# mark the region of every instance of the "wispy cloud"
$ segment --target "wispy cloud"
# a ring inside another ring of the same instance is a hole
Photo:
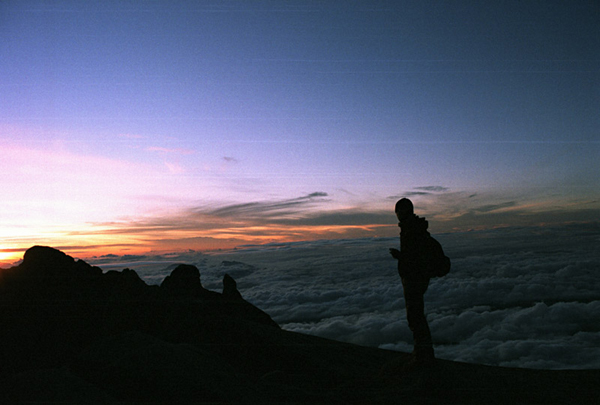
[[[513,201],[509,201],[507,202],[496,204],[489,204],[472,208],[473,211],[483,213],[492,212],[500,210],[517,206],[517,202]]]
[[[145,150],[149,152],[155,152],[167,154],[171,154],[188,155],[192,154],[195,152],[193,150],[181,148],[174,148],[154,147],[147,147]]]
[[[170,173],[173,174],[182,174],[186,172],[185,168],[181,165],[176,163],[169,162],[165,162],[165,165]]]
[[[387,197],[388,200],[396,200],[402,198],[406,198],[418,196],[425,196],[433,194],[445,193],[449,191],[450,189],[446,187],[442,186],[423,186],[419,187],[415,187],[411,190],[403,192],[405,193]]]
[[[101,253],[143,252],[153,250],[217,249],[250,243],[259,243],[337,238],[396,236],[397,228],[392,205],[381,208],[386,201],[351,204],[348,191],[338,189],[338,194],[319,190],[302,194],[296,197],[238,202],[243,200],[225,200],[226,191],[219,190],[205,204],[192,190],[207,190],[213,185],[209,182],[200,184],[194,176],[174,176],[184,172],[184,166],[177,163],[142,164],[97,156],[79,154],[57,147],[53,149],[14,145],[5,141],[0,151],[0,164],[6,179],[3,185],[6,190],[21,190],[0,204],[7,217],[0,231],[5,256],[39,243],[69,247],[81,257]],[[388,197],[392,200],[407,196],[413,197],[417,214],[428,218],[432,232],[438,232],[572,221],[585,221],[600,217],[599,201],[572,201],[568,204],[521,193],[493,194],[484,190],[454,190],[442,185],[427,185],[413,188],[400,195]],[[194,151],[178,148],[149,147],[144,151],[169,156],[169,161]],[[223,155],[221,165],[233,167],[238,158]],[[230,183],[238,181],[244,188],[244,196],[248,196],[248,179],[231,178]],[[252,195],[265,192],[257,182],[252,189]],[[27,218],[11,222],[10,217],[18,218],[23,211],[27,212]]]
[[[136,134],[119,134],[118,137],[129,139],[145,139],[146,137],[142,135]]]
[[[436,193],[449,191],[449,188],[441,186],[427,186],[423,187],[415,187],[416,190],[422,190],[428,192],[436,192]]]
[[[206,211],[202,208],[196,209],[196,212],[204,213],[212,216],[237,218],[244,217],[249,219],[258,218],[280,218],[299,215],[303,211],[320,203],[324,202],[328,194],[324,192],[315,192],[304,196],[296,198],[277,201],[272,201],[254,202],[242,204],[234,204],[212,210]]]
[[[335,208],[332,196],[325,192],[314,192],[295,198],[259,201],[218,206],[211,204],[192,206],[153,216],[107,223],[98,223],[81,234],[72,233],[72,237],[103,238],[107,243],[120,240],[125,243],[157,251],[195,249],[200,250],[226,248],[247,244],[324,239],[396,236],[398,231],[396,220],[391,209],[384,210],[365,207]],[[564,209],[545,210],[512,200],[495,203],[481,195],[476,198],[469,192],[447,192],[418,197],[415,207],[417,214],[426,217],[430,223],[430,231],[434,233],[494,228],[508,226],[524,226],[573,221],[585,222],[600,216],[600,209],[592,204],[580,207],[576,211]]]
[[[304,217],[291,220],[289,219],[284,219],[276,222],[283,224],[307,226],[385,226],[391,224],[395,226],[395,217],[392,211],[368,211],[357,208],[350,209],[318,212],[312,213]]]
[[[90,238],[96,236],[111,240],[121,239],[129,244],[137,242],[141,248],[158,250],[173,249],[207,249],[226,248],[249,243],[256,243],[367,236],[376,236],[380,226],[395,226],[392,215],[381,212],[374,213],[357,209],[332,210],[328,205],[332,200],[327,192],[318,191],[294,198],[225,205],[218,207],[210,204],[185,208],[161,215],[120,221],[97,223],[83,232],[72,231],[71,236]]]
[[[412,199],[415,206],[415,212],[419,215],[427,217],[430,223],[430,228],[434,232],[462,231],[472,229],[485,229],[518,225],[523,226],[546,224],[556,224],[568,222],[589,222],[599,217],[600,207],[598,201],[559,201],[547,196],[515,190],[509,193],[492,192],[484,190],[455,190],[442,186],[425,186],[414,188],[404,193],[388,197],[388,200],[396,200],[403,197],[408,197]]]

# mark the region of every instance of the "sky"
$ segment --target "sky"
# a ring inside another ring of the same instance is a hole
[[[449,275],[432,280],[424,297],[427,316],[433,338],[436,358],[506,367],[520,367],[540,369],[600,369],[600,280],[598,276],[600,228],[599,223],[514,227],[440,234],[436,236],[453,262]],[[157,285],[180,263],[194,264],[199,268],[202,286],[221,293],[223,276],[227,273],[236,280],[238,289],[244,298],[271,316],[283,329],[361,345],[404,352],[412,352],[412,335],[407,325],[404,299],[396,262],[388,253],[388,248],[398,246],[398,236],[381,238],[359,238],[250,245],[227,251],[185,252],[173,255],[103,256],[91,261],[105,270],[134,269],[146,283]]]
[[[78,257],[221,249],[246,244],[394,236],[398,230],[392,206],[399,197],[412,198],[418,214],[428,217],[432,233],[597,221],[600,216],[599,193],[600,7],[596,1],[231,1],[4,1],[0,8],[0,266],[15,262],[32,244],[50,245]]]

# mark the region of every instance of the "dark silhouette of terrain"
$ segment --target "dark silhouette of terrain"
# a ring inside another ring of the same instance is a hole
[[[36,246],[26,251],[21,265],[0,271],[0,403],[38,402],[55,403],[304,403],[376,404],[380,403],[411,404],[415,403],[438,404],[599,403],[600,370],[578,371],[546,371],[490,367],[438,360],[434,368],[408,369],[404,367],[411,355],[364,347],[284,331],[265,313],[243,299],[232,277],[225,276],[223,294],[202,288],[199,269],[190,265],[180,265],[158,286],[149,286],[132,270],[106,272],[49,247]]]

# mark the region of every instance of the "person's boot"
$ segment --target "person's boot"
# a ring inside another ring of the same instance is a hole
[[[417,347],[413,352],[414,361],[418,366],[433,367],[435,364],[435,358],[434,351],[432,347]]]
[[[435,358],[433,357],[433,353],[427,354],[423,351],[414,349],[409,360],[404,364],[403,369],[404,372],[410,372],[426,368],[433,364],[435,362]]]

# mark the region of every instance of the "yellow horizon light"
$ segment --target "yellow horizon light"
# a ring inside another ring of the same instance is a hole
[[[6,267],[10,266],[17,261],[22,258],[23,254],[22,252],[7,252],[1,251],[5,249],[4,248],[0,248],[0,267]]]

